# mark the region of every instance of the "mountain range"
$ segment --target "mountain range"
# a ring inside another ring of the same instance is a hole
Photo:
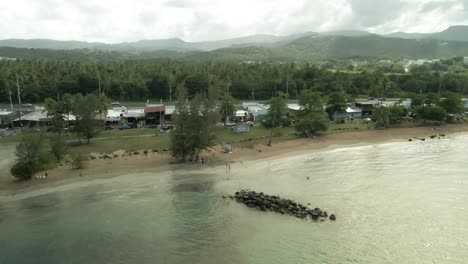
[[[117,60],[130,59],[165,58],[172,58],[192,60],[247,61],[270,61],[274,60],[291,61],[297,61],[319,59],[331,59],[355,57],[376,57],[383,58],[394,57],[417,58],[438,58],[448,56],[468,56],[468,26],[453,26],[441,32],[431,33],[408,33],[398,32],[386,35],[378,35],[363,31],[339,31],[319,33],[310,32],[285,36],[266,35],[262,34],[230,39],[216,41],[188,42],[177,38],[169,39],[147,40],[114,44],[108,44],[96,42],[64,41],[59,41],[44,39],[16,39],[0,40],[0,57],[28,58]]]

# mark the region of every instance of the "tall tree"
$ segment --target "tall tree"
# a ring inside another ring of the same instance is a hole
[[[282,117],[286,114],[287,104],[286,105],[286,100],[283,94],[279,94],[281,95],[274,97],[268,102],[269,108],[266,117],[267,122],[271,125],[270,128],[270,134],[269,139],[268,146],[271,146],[273,133],[274,129],[280,126],[281,126],[282,121]]]
[[[189,125],[190,115],[187,94],[187,90],[184,83],[180,83],[176,89],[176,96],[177,100],[176,104],[175,121],[175,130],[171,134],[172,155],[180,160],[185,161],[190,155],[190,124]]]
[[[328,128],[328,121],[325,117],[325,100],[321,93],[310,91],[312,90],[307,90],[302,92],[299,99],[299,103],[301,107],[297,116],[295,126],[296,130],[308,137],[317,133],[321,131],[326,131]]]
[[[328,97],[326,111],[328,114],[330,120],[331,120],[335,119],[333,117],[335,113],[340,112],[344,112],[346,109],[346,98],[344,94],[340,92],[335,92],[328,95]]]
[[[75,100],[75,106],[73,112],[76,118],[76,128],[75,132],[80,136],[86,138],[89,145],[90,139],[98,135],[101,130],[100,125],[100,120],[96,119],[101,107],[98,96],[91,94],[84,96],[77,94]]]

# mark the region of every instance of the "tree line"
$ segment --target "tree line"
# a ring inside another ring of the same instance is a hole
[[[0,61],[0,101],[8,102],[10,90],[13,98],[16,102],[16,77],[18,76],[23,101],[33,103],[43,101],[46,97],[59,98],[67,93],[72,94],[80,93],[84,95],[95,92],[100,88],[105,95],[113,100],[122,100],[145,101],[149,98],[168,101],[175,98],[175,87],[183,81],[187,90],[187,95],[190,99],[199,93],[206,92],[214,77],[230,83],[230,94],[237,99],[268,100],[280,91],[286,94],[288,99],[296,99],[305,89],[327,94],[335,92],[346,93],[350,98],[364,95],[388,97],[402,97],[409,93],[436,93],[453,92],[464,94],[468,91],[468,76],[466,68],[459,60],[453,62],[449,60],[421,66],[414,66],[408,74],[391,66],[385,67],[377,63],[370,63],[365,66],[354,66],[349,62],[345,64],[331,61],[327,63],[273,63],[251,64],[178,62],[180,61],[159,59],[160,60],[141,60],[103,63],[67,61],[35,60]]]

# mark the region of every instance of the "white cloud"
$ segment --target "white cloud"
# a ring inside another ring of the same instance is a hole
[[[189,0],[13,0],[2,0],[0,4],[0,39],[11,38],[45,38],[65,40],[80,40],[110,42],[135,41],[142,39],[150,39],[178,37],[190,41],[214,40],[242,36],[259,33],[283,35],[311,31],[322,31],[346,29],[360,29],[380,33],[387,33],[395,31],[407,31],[430,32],[442,30],[453,24],[468,24],[468,0],[327,0]]]

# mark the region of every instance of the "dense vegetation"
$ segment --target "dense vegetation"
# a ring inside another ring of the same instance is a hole
[[[314,64],[301,63],[273,64],[190,63],[167,60],[147,60],[103,63],[37,60],[0,61],[0,101],[9,101],[9,91],[13,91],[13,100],[16,100],[16,75],[18,75],[23,102],[40,102],[49,97],[57,98],[66,93],[74,94],[78,93],[85,94],[96,92],[100,86],[104,94],[114,100],[138,100],[145,101],[149,98],[168,100],[175,95],[175,88],[181,81],[185,83],[189,98],[200,92],[205,92],[215,78],[229,84],[230,94],[237,99],[252,99],[253,94],[256,100],[269,100],[276,92],[284,91],[289,99],[295,99],[302,91],[307,89],[324,93],[342,92],[352,97],[363,95],[397,97],[407,93],[426,93],[430,92],[441,93],[448,91],[464,94],[468,91],[468,64],[463,63],[463,58],[459,57],[411,67],[409,73],[405,73],[404,67],[396,62],[385,62],[373,61],[358,63],[354,61],[327,61]]]

